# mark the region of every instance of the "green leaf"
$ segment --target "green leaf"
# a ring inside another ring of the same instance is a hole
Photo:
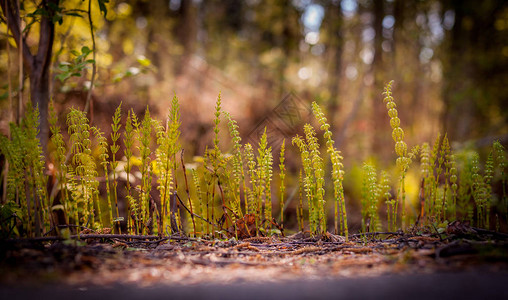
[[[66,13],[66,15],[71,16],[78,17],[82,17],[80,14],[76,13]]]
[[[55,14],[52,18],[52,22],[55,23],[57,23],[58,22],[60,26],[63,22],[63,19],[61,15],[59,14]]]
[[[103,12],[104,16],[105,18],[107,15],[107,9],[105,4],[110,2],[108,1],[110,0],[98,0],[99,7],[102,14]]]
[[[59,74],[55,77],[62,82],[66,80],[69,76],[68,77],[68,73],[63,73]]]
[[[92,51],[89,47],[85,46],[84,45],[81,49],[81,52],[84,54],[88,54],[92,52]]]
[[[69,65],[61,64],[57,67],[58,69],[59,70],[63,72],[68,72],[69,70]]]

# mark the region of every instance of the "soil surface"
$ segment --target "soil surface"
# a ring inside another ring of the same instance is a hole
[[[501,234],[455,234],[440,236],[395,233],[353,237],[347,242],[341,237],[330,234],[317,238],[295,235],[290,237],[254,238],[237,241],[233,239],[209,241],[181,237],[173,239],[135,240],[117,237],[113,238],[82,236],[80,240],[52,241],[30,240],[7,240],[0,243],[0,299],[43,297],[55,299],[78,299],[99,296],[108,298],[129,299],[144,297],[227,299],[259,299],[263,297],[290,299],[322,298],[339,295],[345,298],[382,298],[387,297],[427,299],[431,297],[450,298],[492,297],[508,298],[508,238]]]

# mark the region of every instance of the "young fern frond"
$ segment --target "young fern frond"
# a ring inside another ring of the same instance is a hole
[[[132,151],[137,131],[138,131],[139,125],[137,117],[132,108],[128,113],[126,121],[123,142],[125,147],[124,154],[126,158],[126,163],[124,167],[124,170],[126,174],[126,190],[128,196],[132,196],[131,187],[131,175],[130,175],[132,166],[131,164],[131,160],[133,156],[133,152]],[[137,224],[133,225],[133,224],[138,222],[139,215],[138,214],[139,208],[136,204],[136,214],[132,209],[132,202],[135,202],[133,197],[131,197],[126,206],[127,208],[127,229],[130,234],[139,233],[136,228],[138,228]]]
[[[111,161],[111,166],[113,178],[113,191],[115,207],[116,215],[116,220],[119,221],[120,217],[118,207],[117,182],[117,175],[116,171],[118,164],[116,158],[116,154],[118,151],[120,146],[117,143],[120,137],[119,131],[121,127],[120,120],[121,122],[121,109],[122,101],[115,111],[112,121],[113,121],[111,126],[112,128],[111,138],[112,142],[110,148],[112,160]],[[111,224],[113,224],[110,201],[111,203],[109,188],[109,183],[107,177],[106,177],[108,185],[108,200],[110,215]],[[118,230],[121,235],[121,226],[118,226]]]
[[[150,192],[152,187],[151,183],[152,177],[151,159],[150,156],[152,152],[150,148],[151,135],[154,123],[150,115],[148,107],[147,108],[141,125],[138,129],[138,133],[140,144],[138,148],[139,150],[141,161],[141,173],[140,202],[140,216],[141,218],[139,226],[145,234],[151,231],[152,226],[151,225],[153,217],[151,204],[150,203]]]
[[[90,135],[90,128],[85,113],[79,110],[71,109],[67,117],[68,129],[72,146],[71,151],[73,155],[72,160],[73,168],[72,173],[76,182],[79,182],[79,185],[73,185],[77,188],[72,190],[74,201],[78,201],[77,206],[81,201],[83,213],[77,225],[82,225],[86,226],[94,223],[93,197],[98,187],[96,165],[92,155]]]
[[[242,218],[241,202],[240,197],[240,193],[242,181],[245,187],[244,179],[243,160],[241,148],[242,148],[241,142],[241,138],[238,130],[238,126],[235,120],[233,120],[230,114],[224,111],[224,114],[228,123],[229,132],[233,142],[232,173],[231,187],[233,203],[233,209],[236,215]]]
[[[251,185],[249,190],[247,191],[247,195],[245,203],[246,209],[246,214],[256,214],[256,219],[260,217],[256,213],[257,202],[256,201],[257,187],[258,187],[257,183],[256,172],[256,162],[254,158],[252,144],[248,143],[244,146],[246,159],[247,161],[248,173],[250,180]]]
[[[420,156],[420,166],[422,178],[422,183],[423,195],[421,198],[421,205],[420,218],[424,224],[427,220],[427,219],[431,214],[431,198],[433,194],[434,186],[434,173],[433,168],[430,161],[431,156],[430,147],[428,143],[424,143],[422,146],[422,150]]]
[[[343,185],[344,169],[342,162],[343,158],[340,151],[334,147],[334,142],[332,138],[332,132],[329,130],[330,126],[327,122],[327,120],[319,105],[313,101],[312,106],[313,113],[320,125],[320,129],[324,131],[323,135],[326,141],[327,151],[329,153],[332,166],[332,177],[334,189],[334,195],[335,201],[334,205],[335,229],[335,234],[343,234],[348,240],[348,233],[346,209],[345,205]]]
[[[286,191],[285,182],[286,171],[285,164],[285,139],[284,139],[281,146],[279,158],[279,171],[280,185],[279,189],[280,193],[279,200],[280,216],[279,221],[282,226],[283,226],[284,218],[284,209],[285,189]]]
[[[298,147],[301,154],[302,164],[304,171],[303,181],[303,185],[308,202],[309,206],[309,224],[310,230],[312,234],[316,234],[318,232],[319,222],[319,204],[316,196],[317,190],[315,182],[315,174],[311,157],[308,144],[298,135],[293,138],[292,143]]]
[[[103,135],[103,134],[99,129],[95,127],[91,127],[98,142],[99,150],[99,157],[100,163],[103,167],[104,171],[104,176],[106,183],[106,189],[108,205],[109,222],[112,226],[113,224],[112,211],[109,179],[108,172],[109,161],[108,160],[109,157],[108,152],[108,146],[107,139]],[[98,190],[97,192],[97,198],[96,196],[99,221],[100,225],[104,228],[103,217],[102,219],[100,199],[98,196]]]
[[[257,210],[256,212],[259,216],[264,215],[266,229],[271,226],[270,220],[272,219],[271,202],[271,187],[270,187],[272,172],[272,158],[271,147],[268,147],[267,137],[265,128],[264,132],[260,139],[258,151],[257,161],[258,169],[256,170],[257,184],[258,184],[256,196],[257,198]],[[264,208],[264,214],[263,213],[263,206]]]
[[[448,194],[450,187],[449,179],[450,175],[451,162],[450,158],[451,154],[451,150],[447,134],[445,134],[442,141],[440,157],[442,159],[444,167],[444,176],[445,180],[444,189],[444,193],[442,201],[443,210],[442,217],[443,222],[448,219],[448,215],[452,212],[454,208],[452,207],[453,201],[448,201]]]
[[[174,95],[169,112],[169,116],[165,126],[158,128],[157,133],[157,138],[158,148],[156,152],[156,160],[159,173],[158,180],[157,178],[161,202],[161,216],[159,226],[159,232],[163,232],[164,224],[169,224],[171,212],[169,203],[170,201],[170,196],[173,189],[173,178],[176,168],[176,154],[179,150],[180,146],[178,141],[180,134],[179,128],[180,124],[180,118],[178,98]]]
[[[505,215],[505,219],[508,220],[508,197],[506,187],[507,189],[508,173],[506,169],[508,165],[508,161],[505,149],[499,141],[494,141],[493,146],[494,151],[495,155],[495,160],[497,164],[501,174],[502,192],[501,202],[504,210]]]
[[[378,203],[381,189],[378,185],[377,180],[377,173],[375,168],[372,164],[364,163],[363,170],[363,177],[362,200],[362,231],[365,232],[377,231],[380,230],[380,225],[378,211]]]
[[[25,116],[22,121],[22,124],[26,139],[23,146],[26,147],[25,157],[28,176],[31,180],[30,184],[34,193],[33,198],[35,206],[35,210],[38,215],[39,219],[36,219],[36,225],[41,235],[43,231],[48,231],[50,228],[51,209],[46,188],[46,178],[44,174],[45,163],[41,146],[38,137],[37,139],[39,120],[39,111],[38,107],[33,108],[31,105],[27,105]]]
[[[400,188],[399,192],[402,209],[401,219],[402,221],[402,229],[405,229],[407,223],[405,181],[405,177],[412,160],[408,154],[407,145],[403,140],[404,138],[404,133],[400,125],[400,121],[394,100],[392,96],[392,89],[393,79],[385,86],[383,94],[385,96],[383,100],[386,106],[390,120],[390,124],[392,128],[392,137],[395,143],[395,151],[398,157],[396,161],[397,166],[400,172]]]
[[[67,151],[65,142],[64,142],[60,127],[57,125],[58,121],[53,101],[51,101],[49,108],[49,118],[50,130],[52,135],[51,140],[55,147],[55,160],[57,172],[57,178],[59,183],[59,187],[61,196],[61,201],[65,217],[65,222],[68,223],[69,211],[69,198],[68,189],[66,188],[67,184],[68,168],[66,160],[66,155]]]

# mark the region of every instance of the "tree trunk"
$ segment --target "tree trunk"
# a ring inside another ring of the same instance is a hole
[[[328,102],[327,109],[329,115],[332,128],[338,128],[338,123],[341,115],[339,111],[341,107],[341,100],[339,95],[341,87],[340,87],[342,67],[342,57],[344,44],[343,29],[343,16],[339,1],[337,4],[329,3],[326,9],[329,15],[329,20],[327,23],[328,27],[327,30],[332,37],[328,43],[329,51],[332,57],[330,58],[331,64],[329,74],[328,87],[330,91],[330,98]]]

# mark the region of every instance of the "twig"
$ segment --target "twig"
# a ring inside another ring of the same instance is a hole
[[[188,212],[194,216],[199,218],[209,224],[218,228],[219,228],[219,226],[211,222],[205,218],[200,216],[200,215],[193,213],[187,208],[181,199],[176,192],[174,194],[177,198],[180,203],[187,211]]]
[[[494,231],[490,230],[489,230],[473,227],[470,228],[474,230],[479,234],[491,235],[498,238],[508,239],[508,234]]]
[[[162,237],[155,235],[139,235],[117,234],[81,234],[79,235],[72,235],[68,238],[73,239],[78,239],[82,240],[89,239],[125,239],[148,240],[156,240],[160,239],[173,240],[197,240],[195,239],[186,237],[178,236],[174,236]],[[19,242],[26,241],[37,242],[67,240],[63,237],[53,236],[47,237],[22,238],[16,239],[8,239],[7,242]]]
[[[181,154],[181,163],[183,171],[185,182],[186,193],[188,198],[191,217],[192,222],[194,231],[193,232],[194,237],[196,237],[196,225],[194,217],[192,203],[190,194],[189,189],[187,177],[185,164],[184,161],[184,149],[182,149]]]
[[[87,95],[85,106],[83,111],[86,113],[89,107],[94,105],[91,102],[94,84],[96,73],[96,47],[93,23],[91,12],[91,0],[89,0],[88,7],[88,11],[87,13],[90,26],[90,30],[92,43],[93,57],[94,62],[92,65],[92,75],[90,83],[90,86]],[[94,123],[93,122],[93,110],[91,107],[90,112],[90,124]]]
[[[44,234],[45,237],[47,235],[56,229],[57,228],[76,228],[92,230],[92,229],[85,226],[78,225],[72,224],[63,224],[61,225],[53,226],[49,231]]]
[[[377,235],[404,235],[404,233],[402,232],[368,232],[366,233],[361,233],[349,235],[348,237],[358,237],[370,235],[374,236]]]

